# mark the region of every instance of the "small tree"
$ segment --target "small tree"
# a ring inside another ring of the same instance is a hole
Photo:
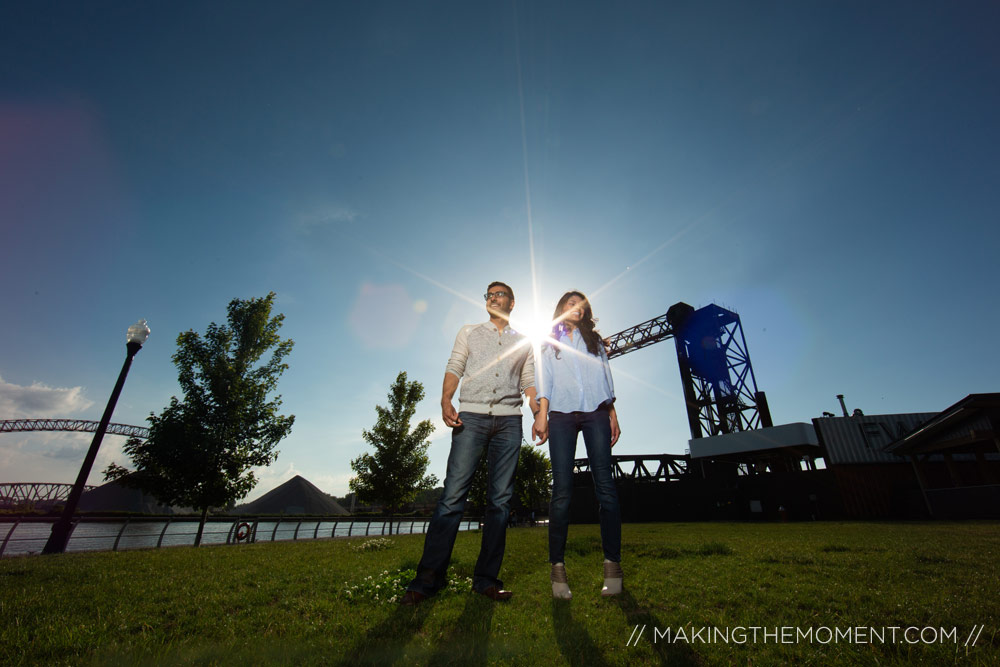
[[[418,403],[424,396],[423,386],[419,381],[408,382],[406,372],[400,372],[391,387],[388,396],[390,408],[376,405],[378,419],[372,430],[362,432],[363,439],[375,449],[374,454],[364,453],[350,463],[357,476],[350,480],[349,486],[361,502],[381,503],[390,515],[390,534],[392,530],[391,516],[416,497],[417,491],[432,488],[438,483],[435,475],[425,475],[429,459],[426,452],[430,443],[427,439],[435,428],[429,420],[421,421],[411,432],[410,423]]]
[[[485,447],[478,463],[469,488],[468,497],[468,503],[479,511],[484,511],[487,502],[488,480],[488,452]]]
[[[552,476],[550,460],[541,449],[527,445],[522,445],[519,456],[518,469],[515,481],[515,496],[529,512],[543,509],[550,500]]]
[[[549,501],[551,494],[551,462],[542,450],[530,445],[522,445],[520,449],[514,483],[514,495],[513,504],[530,511],[543,508]],[[484,508],[487,502],[488,473],[487,452],[484,451],[472,480],[469,493],[469,501],[473,506]]]
[[[278,414],[281,396],[269,398],[287,365],[282,362],[293,346],[293,341],[277,336],[285,316],[270,316],[275,295],[272,291],[267,297],[247,300],[233,299],[228,306],[227,325],[210,324],[204,338],[192,330],[180,334],[177,339],[178,351],[171,357],[178,370],[183,402],[175,396],[160,415],[150,414],[148,439],[130,438],[123,448],[137,471],[133,473],[113,463],[105,471],[105,480],[116,480],[154,495],[160,502],[194,507],[203,511],[194,545],[199,546],[209,507],[222,507],[249,494],[257,482],[251,468],[270,465],[277,457],[276,444],[290,432],[295,417]],[[269,350],[273,350],[267,363],[257,364]]]

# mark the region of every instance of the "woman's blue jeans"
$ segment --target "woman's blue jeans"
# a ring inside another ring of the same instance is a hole
[[[610,416],[607,410],[599,409],[593,412],[549,413],[549,444],[553,478],[553,486],[549,516],[549,547],[551,563],[564,562],[573,479],[573,468],[578,434],[582,432],[599,505],[599,516],[604,558],[616,562],[621,561],[621,515],[617,491],[612,473]]]
[[[428,528],[422,557],[414,580],[409,584],[408,589],[432,596],[447,583],[447,569],[473,477],[482,455],[483,449],[487,449],[488,480],[487,501],[480,552],[474,571],[473,588],[481,592],[492,586],[502,589],[503,583],[497,578],[505,551],[505,539],[516,468],[522,440],[522,416],[494,416],[460,411],[461,426],[454,429],[443,492]]]

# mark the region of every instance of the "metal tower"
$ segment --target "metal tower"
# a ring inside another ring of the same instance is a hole
[[[764,393],[758,391],[738,314],[712,304],[697,310],[685,303],[676,303],[663,315],[613,335],[607,339],[610,359],[669,338],[674,339],[692,438],[697,438],[773,426]]]

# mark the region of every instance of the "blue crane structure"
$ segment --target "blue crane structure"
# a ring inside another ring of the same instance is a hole
[[[606,338],[609,358],[614,358],[670,338],[674,339],[690,431],[692,439],[773,426],[764,392],[758,390],[739,316],[733,312],[714,304],[698,309],[679,301],[664,314]]]

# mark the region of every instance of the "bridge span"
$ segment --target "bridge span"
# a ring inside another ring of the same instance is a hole
[[[99,425],[99,421],[63,419],[19,419],[0,421],[0,432],[56,431],[95,432]],[[144,427],[114,423],[109,423],[105,433],[147,439],[149,434],[148,428]]]
[[[0,506],[32,506],[36,503],[66,501],[73,486],[74,485],[62,483],[19,482],[17,483],[0,483]],[[83,491],[88,491],[95,488],[95,486],[85,486]]]

